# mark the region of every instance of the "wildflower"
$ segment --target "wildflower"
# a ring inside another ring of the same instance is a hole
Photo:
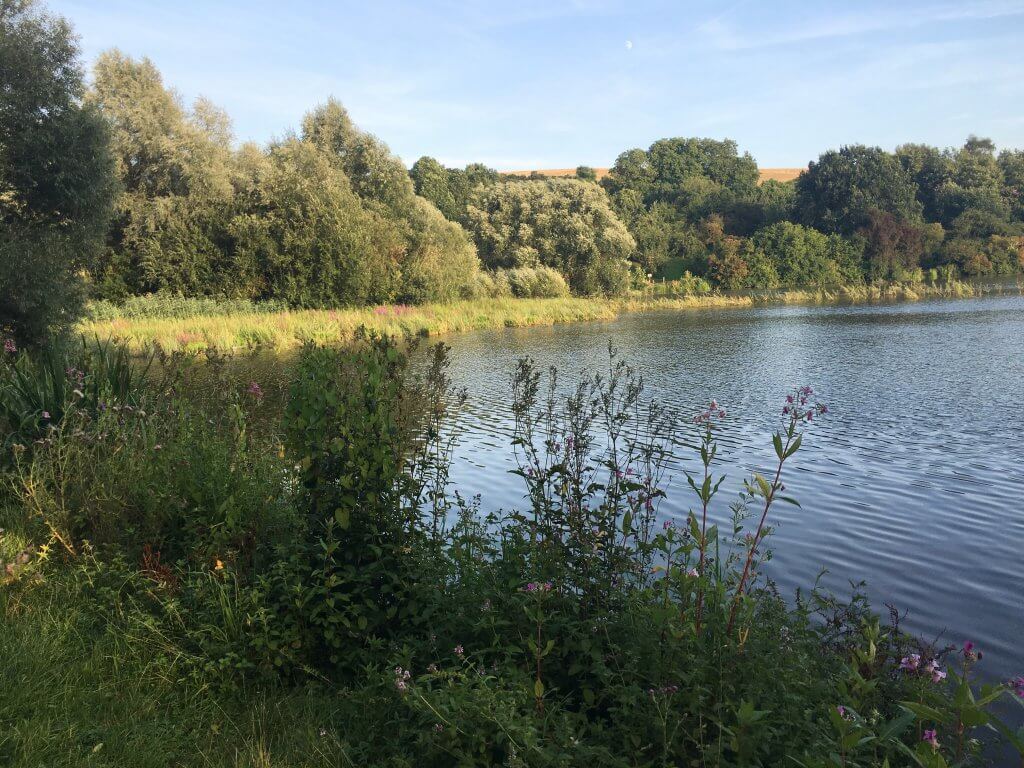
[[[462,658],[464,657],[464,647],[460,644],[455,646],[454,653],[457,657]]]
[[[840,717],[845,720],[850,721],[854,718],[853,717],[849,710],[842,705],[837,705],[836,710]]]
[[[440,723],[436,723],[434,726],[434,731],[438,733],[440,733],[444,731],[444,726]]]
[[[931,675],[932,683],[938,683],[947,677],[947,673],[941,670],[936,660],[932,659],[924,667],[924,671]]]
[[[218,559],[215,561],[215,565],[214,570],[216,571],[220,571],[224,569],[224,565],[222,561]]]
[[[920,665],[921,659],[920,654],[911,654],[905,657],[901,660],[900,667],[903,671],[913,672],[917,671]]]
[[[320,727],[318,731],[318,734],[320,738],[324,738],[327,736],[328,732],[326,728],[322,727]]]
[[[42,419],[46,420],[50,420],[51,417],[49,412],[44,410],[41,415]]]
[[[1015,694],[1024,700],[1024,676],[1019,676],[1008,683]]]
[[[400,693],[404,693],[408,690],[411,674],[408,670],[404,670],[401,666],[396,666],[394,670],[395,678],[395,687]]]
[[[671,529],[674,525],[674,521],[670,520],[666,520],[663,524],[663,530],[667,530]]]
[[[528,582],[524,588],[525,591],[531,593],[536,591],[537,587],[536,583],[532,582]]]
[[[932,729],[924,730],[921,740],[929,744],[934,749],[938,749],[939,745],[936,730]]]
[[[965,658],[969,661],[975,661],[981,659],[982,655],[981,651],[977,650],[974,643],[968,640],[964,643],[962,651]]]
[[[433,674],[437,674],[439,670],[436,664],[432,663],[427,667],[428,673]]]
[[[695,567],[691,567],[687,572],[687,576],[692,578],[696,578],[700,576],[699,571]]]
[[[17,347],[15,342],[13,338],[6,338],[4,341],[4,352],[8,354],[15,354],[17,351]]]
[[[252,381],[248,386],[246,392],[260,401],[263,397],[264,393],[260,385],[256,381]]]

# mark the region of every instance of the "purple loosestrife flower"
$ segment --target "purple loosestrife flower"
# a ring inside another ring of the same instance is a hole
[[[924,730],[921,740],[929,744],[934,749],[938,749],[939,745],[936,730],[932,729]]]

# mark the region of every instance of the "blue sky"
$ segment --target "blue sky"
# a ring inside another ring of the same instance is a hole
[[[303,113],[332,94],[346,104],[357,123],[381,137],[408,163],[427,153],[452,166],[478,161],[503,169],[610,165],[619,152],[668,136],[732,137],[764,167],[800,166],[830,147],[859,142],[891,148],[907,140],[958,146],[969,132],[992,137],[1000,147],[1024,147],[1024,0],[843,2],[659,2],[644,0],[517,0],[513,2],[381,1],[348,2],[176,0],[50,0],[49,7],[71,19],[80,34],[87,62],[108,47],[151,58],[187,102],[203,94],[230,112],[238,140],[268,141],[299,125]]]

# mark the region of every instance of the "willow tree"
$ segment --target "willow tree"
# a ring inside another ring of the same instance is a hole
[[[104,293],[114,295],[165,290],[185,294],[220,293],[230,281],[221,263],[229,246],[225,239],[234,193],[230,122],[224,113],[202,98],[188,111],[177,94],[164,85],[160,73],[149,59],[134,59],[114,49],[101,55],[96,63],[89,101],[100,110],[110,125],[119,178],[123,187],[109,239],[109,249],[96,277]]]
[[[433,300],[445,301],[456,298],[468,287],[479,267],[476,251],[466,232],[457,223],[447,220],[434,204],[416,194],[413,183],[403,163],[375,136],[359,129],[339,102],[331,100],[306,115],[302,128],[302,139],[319,150],[349,179],[352,189],[368,209],[395,223],[404,236],[405,248],[400,260],[401,277],[398,299],[415,302]]]
[[[595,184],[571,179],[550,179],[543,181],[513,181],[482,188],[468,209],[467,217],[483,263],[490,268],[549,266],[561,272],[574,292],[584,294],[619,293],[628,286],[630,258],[635,254],[636,242],[614,212],[604,191]]]

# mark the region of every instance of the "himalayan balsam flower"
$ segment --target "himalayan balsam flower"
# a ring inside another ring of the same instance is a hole
[[[947,675],[944,671],[941,670],[936,660],[932,659],[924,667],[924,671],[930,675],[933,683],[938,683],[945,679]]]
[[[836,708],[837,713],[839,714],[842,719],[850,721],[854,718],[851,713],[842,705],[838,705]]]
[[[905,671],[912,672],[917,671],[920,665],[921,659],[920,654],[912,654],[901,659],[900,668]]]
[[[924,730],[921,740],[929,744],[933,749],[937,749],[939,745],[936,730],[932,729]]]
[[[4,352],[8,354],[15,354],[17,351],[17,347],[15,342],[13,338],[8,338],[4,340]]]
[[[973,642],[968,640],[963,644],[962,652],[966,660],[971,661],[976,661],[982,658],[982,653],[978,650]]]
[[[464,657],[464,647],[460,644],[455,646],[454,653],[457,657],[462,658]]]

